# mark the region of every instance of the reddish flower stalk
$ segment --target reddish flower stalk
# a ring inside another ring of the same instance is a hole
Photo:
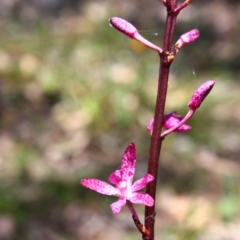
[[[171,62],[169,62],[167,53],[171,52],[171,48],[173,39],[173,34],[175,27],[176,23],[177,15],[174,11],[177,6],[177,0],[173,0],[169,1],[164,1],[165,5],[168,9],[164,35],[163,50],[165,54],[162,55],[160,59],[159,73],[158,84],[157,96],[155,108],[154,121],[154,125],[153,132],[151,138],[150,151],[148,165],[148,173],[154,177],[154,180],[147,185],[146,191],[154,200],[156,196],[157,178],[158,173],[159,159],[161,151],[162,139],[160,138],[164,115],[164,111],[167,91],[168,85],[168,81],[169,73]],[[151,235],[150,237],[143,236],[144,240],[154,240],[154,220],[149,216],[154,216],[155,210],[155,204],[151,207],[145,207],[145,225]]]
[[[178,12],[188,6],[192,1],[193,0],[187,0],[179,6],[174,10],[174,12]]]
[[[132,217],[134,222],[140,233],[144,236],[145,236],[149,237],[150,235],[150,233],[145,226],[141,223],[137,214],[131,202],[127,200],[127,205],[129,209],[132,214]]]

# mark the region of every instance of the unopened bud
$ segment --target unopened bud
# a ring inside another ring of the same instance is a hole
[[[172,112],[170,113],[165,115],[164,118],[163,123],[163,127],[167,130],[172,128],[178,124],[178,123],[184,118],[178,115],[174,112]],[[184,124],[182,125],[174,131],[177,132],[186,132],[190,130],[191,130],[191,126],[187,125],[188,124]]]
[[[151,136],[153,131],[154,118],[151,118],[148,124],[148,126],[146,126],[147,129]]]
[[[110,25],[117,29],[119,31],[132,38],[135,38],[135,36],[138,32],[138,31],[132,24],[125,20],[117,17],[112,17],[114,18],[110,18],[109,21]]]
[[[183,45],[188,44],[194,42],[199,36],[200,35],[199,30],[195,29],[192,30],[180,36],[179,40],[176,42],[175,47],[178,51]]]
[[[138,31],[132,24],[125,20],[117,17],[112,17],[114,18],[110,18],[109,21],[110,25],[117,29],[117,30],[134,39],[140,42],[146,46],[160,53],[160,55],[163,51],[161,48],[150,42],[138,33]]]
[[[201,104],[209,93],[213,87],[215,83],[215,81],[213,80],[209,80],[202,84],[194,93],[191,99],[188,104],[188,107],[193,110],[194,110],[200,107]]]

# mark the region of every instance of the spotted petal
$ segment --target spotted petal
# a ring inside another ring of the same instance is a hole
[[[113,184],[114,184],[118,185],[122,180],[122,172],[124,171],[120,170],[118,170],[114,171],[109,177],[108,180]]]
[[[116,214],[117,214],[121,211],[122,207],[126,204],[126,199],[120,199],[110,205],[111,208],[113,213]]]
[[[122,174],[122,180],[128,181],[128,182],[132,183],[133,177],[135,172],[136,160],[136,150],[135,145],[134,143],[130,143],[126,149],[123,155],[122,160],[121,166],[121,170],[123,170]]]
[[[132,186],[131,189],[132,192],[135,192],[143,188],[147,185],[147,183],[151,182],[154,178],[153,176],[149,174],[145,174],[144,177],[143,177],[135,182]]]
[[[88,188],[97,192],[105,195],[109,195],[120,196],[119,190],[105,182],[97,179],[89,178],[85,178],[80,181],[80,184],[87,188]]]
[[[127,199],[131,202],[137,204],[142,204],[148,206],[153,206],[154,202],[153,198],[149,195],[145,193],[133,193],[131,197],[132,198]]]

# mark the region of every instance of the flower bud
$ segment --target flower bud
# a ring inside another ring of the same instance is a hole
[[[138,33],[138,30],[130,23],[123,19],[116,17],[112,17],[114,18],[110,18],[109,21],[110,25],[117,29],[117,30],[134,39],[140,42],[144,45],[154,50],[159,52],[160,54],[164,51],[161,48],[150,42]]]
[[[132,38],[135,38],[135,36],[138,32],[138,31],[132,24],[125,20],[117,17],[112,17],[114,18],[110,18],[109,21],[110,25],[117,29],[119,31]]]
[[[153,131],[154,118],[151,118],[148,124],[148,126],[146,126],[147,129],[151,136]]]
[[[175,48],[179,50],[183,45],[191,43],[195,41],[199,36],[200,35],[199,30],[195,29],[192,30],[180,36],[179,40],[176,42],[175,47]]]
[[[213,87],[215,83],[215,81],[213,80],[209,80],[202,84],[194,93],[191,99],[188,104],[188,107],[193,110],[195,110],[200,107],[201,104],[209,93]]]

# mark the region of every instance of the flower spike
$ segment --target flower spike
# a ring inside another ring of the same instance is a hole
[[[129,37],[136,40],[140,42],[144,45],[160,53],[160,55],[163,51],[161,48],[150,42],[142,36],[139,33],[136,27],[135,28],[132,24],[125,20],[121,18],[115,17],[109,19],[110,26],[112,26]]]
[[[141,192],[136,192],[143,188],[150,182],[154,179],[152,175],[146,174],[132,185],[136,164],[136,151],[134,143],[130,143],[126,149],[123,155],[120,169],[115,171],[110,175],[109,180],[111,183],[117,185],[114,187],[109,184],[98,179],[89,178],[81,179],[80,184],[87,188],[95,191],[101,194],[119,197],[119,199],[110,205],[111,209],[114,214],[118,214],[122,208],[128,201],[132,203],[138,204],[142,204],[148,206],[153,206],[154,202],[153,198],[149,195],[145,193]]]
[[[215,83],[215,81],[213,80],[209,80],[202,84],[194,93],[190,101],[189,100],[188,106],[190,109],[195,110],[200,107],[201,104],[207,96],[213,87]]]

